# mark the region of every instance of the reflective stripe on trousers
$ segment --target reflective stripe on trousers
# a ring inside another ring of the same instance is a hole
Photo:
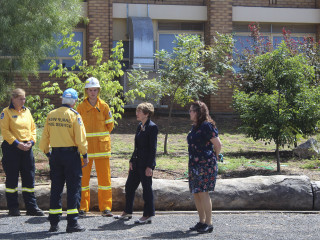
[[[86,133],[86,137],[94,137],[105,136],[110,135],[109,131],[105,131],[107,132],[100,132],[90,133]]]

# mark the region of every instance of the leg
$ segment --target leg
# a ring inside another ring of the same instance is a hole
[[[20,150],[17,148],[10,145],[5,141],[3,141],[2,146],[1,144],[3,154],[2,163],[3,168],[6,176],[6,194],[7,206],[9,210],[13,209],[17,209],[19,208],[18,197],[18,187],[19,171],[19,167]]]
[[[152,187],[152,175],[151,177],[147,177],[145,174],[145,168],[142,168],[140,173],[142,181],[143,192],[144,206],[143,216],[146,217],[154,216],[155,214],[154,199]]]
[[[210,196],[208,192],[201,192],[199,193],[198,193],[202,207],[203,211],[205,214],[205,223],[208,225],[212,225],[212,204]]]
[[[21,162],[21,172],[22,188],[22,192],[25,204],[27,210],[31,211],[38,208],[34,191],[34,185],[35,167],[35,163],[32,148],[28,151],[23,153],[23,159]]]
[[[59,223],[62,212],[61,196],[63,191],[65,180],[63,165],[59,162],[61,162],[60,155],[58,152],[53,152],[49,160],[50,168],[51,189],[50,194],[50,200],[49,219],[51,226],[55,226]]]
[[[70,151],[66,152],[64,152],[64,157],[63,159],[65,164],[64,173],[66,177],[67,193],[67,215],[68,227],[73,227],[77,225],[78,213],[78,204],[80,200],[81,180],[82,171],[81,166],[81,160],[80,156],[78,152]]]
[[[112,207],[112,194],[111,181],[111,177],[110,164],[109,157],[106,157],[106,158],[95,160],[95,165],[97,174],[98,184],[98,192],[99,208],[101,212],[105,210],[107,210],[111,211]]]
[[[135,168],[134,170],[130,170],[128,176],[125,187],[125,194],[126,200],[125,213],[130,214],[132,214],[133,210],[133,205],[135,194],[135,192],[138,187],[140,183],[140,177],[138,171],[137,172]]]
[[[206,218],[206,214],[204,208],[204,206],[202,204],[200,195],[199,194],[201,193],[194,193],[194,197],[196,208],[198,212],[199,218],[199,222],[201,223],[205,223]]]
[[[93,159],[89,159],[89,162],[87,166],[83,168],[82,169],[82,175],[81,186],[82,184],[81,191],[81,195],[80,210],[82,210],[86,212],[89,211],[90,207],[90,187],[89,183],[90,181],[90,177],[93,161]]]

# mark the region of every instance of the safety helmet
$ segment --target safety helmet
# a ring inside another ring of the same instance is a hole
[[[95,88],[100,88],[100,85],[98,79],[94,78],[95,77],[91,77],[87,79],[85,83],[85,88],[93,88],[97,87]]]
[[[78,99],[78,95],[77,91],[72,88],[70,88],[66,89],[63,93],[62,98],[67,98],[76,99],[74,100]]]

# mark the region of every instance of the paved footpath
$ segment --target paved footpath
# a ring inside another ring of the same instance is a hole
[[[79,223],[87,228],[85,232],[69,234],[65,232],[66,224],[65,216],[60,223],[60,230],[56,233],[48,233],[49,225],[47,217],[33,217],[25,216],[24,210],[21,217],[9,217],[6,211],[0,211],[0,239],[84,239],[88,240],[101,239],[201,239],[234,240],[250,239],[259,240],[320,240],[320,212],[266,212],[262,211],[250,212],[213,212],[214,233],[200,234],[188,231],[189,227],[197,222],[198,218],[196,212],[156,212],[157,216],[153,220],[152,224],[140,225],[134,224],[134,220],[142,214],[136,212],[132,220],[126,221],[103,217],[97,214],[91,214],[84,218],[79,220]]]

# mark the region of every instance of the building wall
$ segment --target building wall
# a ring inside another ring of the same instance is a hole
[[[89,23],[87,27],[87,57],[89,64],[94,64],[95,62],[91,56],[93,43],[98,37],[101,44],[101,46],[104,52],[105,60],[109,57],[112,46],[112,30],[113,32],[112,25],[112,6],[113,0],[87,0],[88,9],[88,13]]]
[[[87,33],[86,40],[86,53],[85,55],[90,65],[96,63],[91,56],[93,41],[98,37],[100,41],[105,55],[105,60],[109,57],[113,39],[113,22],[112,18],[113,10],[113,3],[143,4],[168,5],[180,5],[207,6],[207,10],[208,20],[205,24],[205,42],[208,44],[212,43],[216,31],[223,33],[232,33],[232,6],[263,7],[307,8],[320,8],[320,0],[233,0],[87,0],[87,14],[90,21],[86,28]],[[219,90],[216,95],[207,96],[205,100],[211,111],[221,113],[228,113],[233,111],[231,106],[232,102],[232,90],[228,87],[227,82],[232,78],[231,74],[227,74],[219,83]],[[48,73],[41,73],[39,79],[31,78],[31,85],[27,86],[20,78],[16,78],[16,86],[26,89],[27,94],[40,94],[41,83],[50,79],[54,81],[55,79],[48,77]],[[320,32],[320,26],[317,31]]]
[[[206,0],[113,0],[114,3],[120,3],[139,4],[157,4],[174,5],[191,5],[204,6],[206,2]]]
[[[65,90],[64,82],[63,84],[64,79],[62,78],[58,79],[53,77],[49,77],[47,73],[40,73],[38,77],[36,77],[30,78],[28,83],[20,76],[16,76],[15,79],[15,87],[24,89],[26,91],[26,95],[39,95],[41,99],[47,98],[50,99],[50,103],[54,104],[56,106],[60,106],[61,104],[61,100],[60,96],[52,95],[51,96],[41,92],[42,88],[42,82],[46,82],[49,81],[53,82],[57,82],[61,88],[61,89]]]
[[[234,0],[233,2],[233,6],[249,6],[268,7],[276,7],[295,8],[315,8],[317,0]]]
[[[233,0],[210,0],[207,2],[208,20],[206,24],[205,40],[206,44],[210,44],[213,42],[213,38],[216,32],[223,33],[232,33],[232,6]],[[211,112],[232,112],[231,104],[232,102],[232,89],[229,88],[227,84],[228,80],[230,80],[231,74],[229,74],[221,80],[218,85],[219,89],[216,95],[211,95],[205,98],[205,100]]]

